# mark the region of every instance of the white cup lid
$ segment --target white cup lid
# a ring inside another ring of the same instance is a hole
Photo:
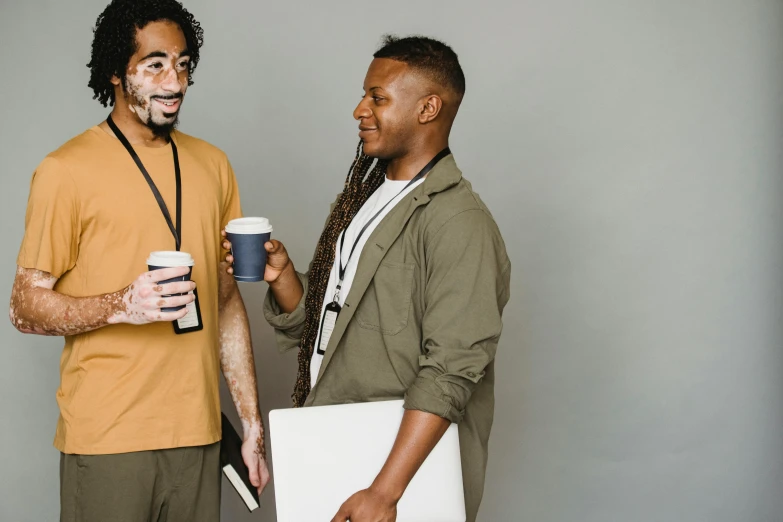
[[[244,217],[232,220],[226,225],[226,232],[234,234],[254,234],[271,233],[273,229],[267,218],[259,217]]]
[[[171,267],[188,266],[194,266],[194,260],[190,254],[186,252],[172,251],[156,251],[151,252],[147,260],[147,264],[151,266]]]

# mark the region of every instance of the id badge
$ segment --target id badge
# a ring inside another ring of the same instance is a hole
[[[324,308],[324,314],[321,323],[320,341],[317,350],[317,354],[324,355],[334,328],[338,316],[341,310],[341,306],[335,301],[333,301]]]
[[[203,324],[200,309],[198,294],[198,290],[194,289],[195,300],[192,302],[186,305],[187,313],[183,318],[173,321],[175,334],[183,334],[201,330],[203,329]]]

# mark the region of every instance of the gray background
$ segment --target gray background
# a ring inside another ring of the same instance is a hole
[[[360,96],[363,76],[383,32],[419,32],[445,39],[458,51],[467,76],[467,94],[453,133],[452,148],[461,167],[496,216],[513,262],[512,293],[498,356],[497,407],[481,521],[673,521],[754,522],[783,520],[783,233],[781,203],[783,176],[783,4],[775,0],[727,0],[526,0],[518,2],[273,2],[185,0],[207,31],[202,61],[184,107],[181,129],[224,148],[237,171],[245,213],[268,216],[300,268],[308,263],[330,202],[340,188],[358,137],[351,113]],[[2,0],[0,11],[0,173],[2,177],[0,298],[10,295],[30,176],[45,154],[106,116],[87,88],[91,29],[106,0]],[[51,446],[57,414],[55,396],[61,340],[19,334],[2,319],[0,379],[0,521],[55,521],[58,513],[58,454]],[[251,318],[263,411],[288,406],[295,372],[295,354],[277,355],[260,307],[265,284],[242,286]],[[261,513],[250,517],[224,482],[224,521],[274,520],[273,488],[264,493]]]

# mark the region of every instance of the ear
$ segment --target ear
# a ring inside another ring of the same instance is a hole
[[[126,94],[122,80],[114,73],[109,79],[114,89],[114,97],[115,103],[120,99],[124,98]]]
[[[419,108],[419,113],[418,117],[419,123],[424,124],[434,121],[438,117],[443,105],[442,99],[437,94],[430,94],[422,99]]]

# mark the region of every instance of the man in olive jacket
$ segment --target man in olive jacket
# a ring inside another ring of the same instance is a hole
[[[300,347],[300,369],[294,396],[296,406],[329,405],[405,398],[405,415],[390,456],[370,488],[355,494],[343,504],[333,521],[396,521],[396,505],[411,479],[452,421],[459,424],[467,521],[475,520],[482,495],[494,406],[494,358],[502,327],[501,313],[509,298],[510,263],[499,230],[489,211],[461,173],[448,147],[448,137],[466,86],[456,54],[443,43],[425,37],[388,38],[374,57],[364,82],[365,95],[353,113],[359,123],[361,143],[344,188],[332,208],[308,273],[297,273],[281,242],[267,242],[268,258],[265,275],[270,287],[264,309],[266,318],[275,329],[280,350]]]

